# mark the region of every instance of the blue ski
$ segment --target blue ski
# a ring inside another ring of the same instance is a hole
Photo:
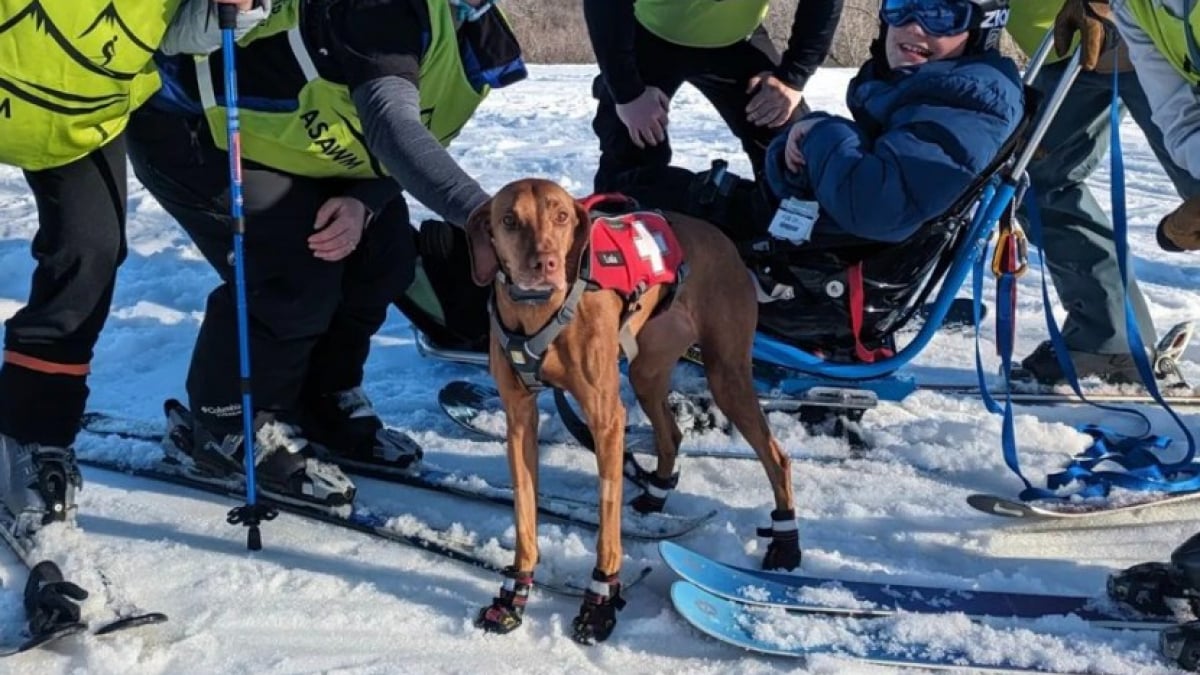
[[[843,618],[791,615],[776,609],[741,604],[712,594],[686,581],[676,581],[671,588],[671,598],[676,611],[693,627],[715,639],[747,650],[770,655],[800,658],[822,655],[877,665],[991,673],[1027,673],[1044,671],[1003,661],[999,663],[985,663],[958,649],[935,645],[901,643],[887,631],[887,625],[877,625],[881,620],[863,622]]]
[[[1173,618],[1141,617],[1122,612],[1102,598],[965,590],[883,583],[838,580],[764,571],[738,567],[722,563],[671,542],[660,542],[659,549],[663,561],[683,579],[715,595],[743,604],[782,608],[790,611],[859,617],[883,617],[901,612],[922,613],[962,613],[972,618],[988,617],[1029,619],[1049,616],[1074,615],[1099,627],[1129,629],[1155,630],[1178,624]]]

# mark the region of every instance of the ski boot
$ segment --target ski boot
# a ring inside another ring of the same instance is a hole
[[[411,470],[416,468],[423,456],[423,451],[414,440],[402,432],[385,426],[362,388],[357,387],[322,396],[311,402],[305,409],[304,428],[308,439],[328,452],[322,455],[328,461],[350,468],[378,467],[387,470]]]
[[[12,534],[21,538],[37,531],[42,526],[51,522],[73,520],[75,511],[74,494],[83,485],[73,449],[29,443],[23,444],[8,436],[0,433],[0,504],[10,513],[13,520]]]
[[[710,169],[696,174],[688,188],[686,213],[708,221],[716,226],[736,241],[747,240],[766,233],[777,206],[764,184],[742,178],[728,170],[728,161],[721,159],[712,160]]]
[[[499,596],[493,598],[492,604],[480,610],[474,623],[476,627],[488,632],[506,634],[514,630],[522,624],[523,616],[533,582],[533,572],[516,572],[511,566],[504,569],[505,580],[502,585]]]
[[[1187,603],[1195,616],[1200,617],[1200,534],[1195,534],[1172,552],[1170,563],[1151,562],[1139,564],[1109,577],[1107,584],[1108,595],[1114,600],[1141,613],[1152,616],[1174,617],[1178,614],[1172,605]]]
[[[308,504],[326,508],[340,516],[349,511],[357,489],[338,467],[318,460],[316,450],[297,427],[277,420],[270,412],[260,411],[255,415],[255,471],[256,481],[263,494],[277,501]],[[220,479],[244,477],[243,437],[242,433],[231,433],[218,437],[195,419],[185,406],[173,399],[164,404],[168,420],[168,431],[163,440],[163,448],[169,461],[193,469],[201,479],[205,476]]]
[[[1200,621],[1192,621],[1163,630],[1160,635],[1160,650],[1162,654],[1187,671],[1200,672]]]
[[[757,529],[757,536],[772,539],[763,560],[763,570],[769,570],[781,569],[791,571],[800,566],[802,554],[799,546],[798,527],[793,510],[775,510],[771,512],[772,526]]]
[[[625,607],[626,601],[620,596],[621,584],[618,573],[608,575],[595,568],[592,574],[592,581],[582,603],[580,612],[572,623],[573,631],[572,636],[575,641],[587,645],[604,641],[611,635],[616,623],[616,613]]]

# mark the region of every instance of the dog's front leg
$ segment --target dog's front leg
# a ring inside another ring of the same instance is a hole
[[[616,612],[626,604],[620,593],[621,587],[619,576],[622,557],[621,538],[621,519],[623,504],[624,433],[626,412],[618,394],[620,385],[618,372],[614,367],[611,376],[604,376],[601,382],[594,382],[587,392],[573,392],[580,401],[594,439],[599,478],[600,524],[597,542],[597,564],[593,571],[592,580],[578,615],[573,622],[574,639],[585,644],[606,640],[616,625]]]
[[[501,367],[494,374],[506,412],[507,430],[507,452],[514,495],[514,516],[516,531],[516,547],[514,564],[505,570],[505,580],[499,594],[488,607],[483,607],[476,620],[476,626],[490,632],[507,633],[521,625],[525,608],[533,582],[533,571],[538,559],[537,526],[538,454],[538,413],[536,395],[518,381],[510,368]]]
[[[511,398],[505,398],[508,443],[507,453],[514,494],[514,513],[516,532],[516,548],[514,565],[516,569],[532,571],[538,560],[537,522],[538,466],[538,413],[536,396],[522,385]]]

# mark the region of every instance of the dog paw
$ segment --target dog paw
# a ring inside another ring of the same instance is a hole
[[[585,596],[579,613],[572,622],[572,638],[580,644],[589,645],[607,640],[617,623],[616,613],[625,607],[626,601],[620,596],[621,586],[618,573],[607,575],[595,569],[592,576],[593,580],[589,589]]]
[[[508,566],[504,571],[505,578],[498,596],[493,598],[492,604],[480,610],[474,623],[476,627],[488,632],[503,634],[509,633],[521,625],[524,611],[533,582],[532,572],[519,572]]]
[[[679,475],[677,472],[665,480],[650,472],[644,485],[644,491],[637,497],[630,502],[630,506],[638,513],[642,514],[659,513],[663,511],[667,498],[671,492],[678,485]]]
[[[802,554],[799,545],[798,529],[793,510],[776,510],[771,512],[772,522],[771,527],[759,528],[757,532],[758,536],[771,538],[771,542],[768,546],[763,562],[763,570],[776,570],[780,569],[791,571],[800,566]]]
[[[481,609],[478,614],[474,623],[475,627],[490,633],[506,634],[521,626],[523,619],[523,614],[515,608],[506,606],[496,602]]]

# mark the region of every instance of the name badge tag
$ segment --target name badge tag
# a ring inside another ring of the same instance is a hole
[[[796,244],[806,243],[810,238],[814,224],[819,214],[819,204],[814,201],[806,201],[793,198],[788,198],[782,201],[771,222],[768,231],[773,237],[787,240]]]

